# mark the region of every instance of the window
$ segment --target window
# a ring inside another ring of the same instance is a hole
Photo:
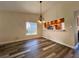
[[[26,35],[36,35],[37,33],[37,23],[31,22],[26,22]]]

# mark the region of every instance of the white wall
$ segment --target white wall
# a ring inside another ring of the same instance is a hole
[[[75,12],[75,17],[77,21],[77,30],[79,30],[79,10],[78,10],[76,11]]]
[[[69,4],[65,4],[53,7],[51,4],[51,8],[48,10],[48,12],[44,14],[44,16],[46,21],[54,20],[58,18],[63,18],[64,16],[65,21],[65,25],[66,31],[64,32],[59,31],[55,32],[57,31],[47,30],[43,29],[43,37],[44,37],[51,40],[59,43],[70,47],[73,48],[74,48],[76,41],[76,21],[74,17],[74,11],[79,9],[78,5],[79,7],[79,3],[73,3]]]
[[[33,38],[40,37],[42,32],[41,25],[42,24],[38,24],[38,35],[34,35],[30,36],[25,35],[26,31],[25,26],[25,22],[27,21],[31,21],[35,22],[38,20],[36,19],[38,16],[39,15],[31,14],[22,13],[14,12],[0,11],[0,44],[4,44],[5,43],[17,41],[21,40],[25,40]]]

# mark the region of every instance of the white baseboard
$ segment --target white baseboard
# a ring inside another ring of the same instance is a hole
[[[41,36],[36,36],[34,37],[33,37],[29,38],[31,37],[22,39],[16,40],[7,41],[3,42],[0,42],[0,45],[2,45],[15,42],[21,41],[25,40],[32,39],[40,37]]]
[[[29,38],[31,37],[22,39],[10,41],[3,42],[0,42],[0,45],[11,43],[21,41],[25,40],[32,39],[40,37],[41,36],[35,36],[37,37]],[[64,43],[57,41],[49,39],[50,40],[58,43],[69,47],[74,49],[74,47],[72,46],[70,46]],[[44,38],[48,39],[45,37],[44,37]],[[42,35],[42,37],[43,37],[43,36]]]
[[[70,46],[67,44],[54,40],[48,39],[50,40],[58,43],[71,48],[74,49],[74,46]],[[43,37],[47,39],[49,38]]]

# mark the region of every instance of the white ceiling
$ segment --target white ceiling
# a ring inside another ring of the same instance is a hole
[[[40,2],[38,1],[0,1],[0,10],[7,11],[14,11],[19,12],[32,13],[38,13],[36,14],[40,13]],[[43,10],[44,13],[48,8],[48,6],[49,8],[51,4],[53,6],[60,5],[67,3],[73,3],[71,2],[64,2],[66,1],[63,2],[59,1],[61,2],[55,1],[45,2],[45,1],[41,4],[43,4],[43,8],[42,6]]]

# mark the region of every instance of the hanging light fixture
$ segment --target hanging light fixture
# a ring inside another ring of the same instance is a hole
[[[43,17],[42,14],[42,1],[40,1],[40,16],[38,22],[40,23],[44,23],[45,22]]]

